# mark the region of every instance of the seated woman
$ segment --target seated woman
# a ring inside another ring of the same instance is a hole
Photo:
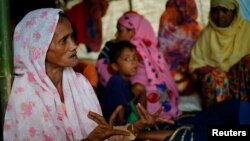
[[[188,71],[188,66],[190,58],[190,52],[192,47],[195,43],[202,29],[201,25],[197,21],[198,16],[198,12],[195,0],[167,0],[165,11],[162,14],[160,20],[158,35],[159,45],[160,50],[163,54],[165,59],[168,63],[170,67],[171,74],[172,74],[176,82],[180,95],[188,95],[192,94],[197,93],[197,89],[195,85],[195,81],[193,81],[192,76]]]
[[[105,86],[110,78],[112,73],[108,67],[109,58],[108,53],[110,49],[114,47],[112,44],[118,40],[125,40],[129,41],[135,45],[138,53],[139,61],[138,69],[136,75],[130,78],[133,85],[133,91],[135,95],[146,92],[146,98],[142,99],[146,102],[147,109],[150,113],[154,113],[160,107],[164,107],[164,109],[160,116],[165,117],[169,118],[176,117],[181,114],[178,108],[179,97],[177,87],[173,78],[169,70],[169,66],[164,59],[163,55],[159,51],[157,47],[157,39],[152,27],[148,20],[141,15],[133,11],[128,11],[123,14],[119,19],[117,23],[117,28],[116,39],[110,41],[106,43],[99,57],[96,65],[98,74],[99,74],[99,79],[102,85]]]
[[[202,92],[203,100],[203,104],[204,108],[219,102],[229,99],[233,98],[248,101],[250,100],[250,85],[249,81],[250,77],[250,46],[250,39],[249,41],[250,32],[247,32],[250,27],[250,22],[243,19],[240,11],[241,8],[237,0],[211,0],[211,7],[208,26],[206,26],[201,35],[192,49],[191,54],[191,60],[189,65],[190,69],[190,72],[194,73],[194,76],[200,81]]]
[[[64,13],[60,9],[44,8],[29,12],[17,25],[15,29],[13,41],[14,49],[14,56],[15,76],[11,93],[9,97],[5,116],[4,127],[4,141],[33,140],[54,140],[58,141],[75,140],[92,140],[109,138],[113,134],[127,134],[118,130],[111,130],[106,127],[110,127],[104,120],[98,100],[91,86],[85,77],[73,71],[72,67],[78,64],[78,60],[76,53],[76,45],[74,41],[72,27],[70,22]],[[104,131],[107,133],[99,134]]]

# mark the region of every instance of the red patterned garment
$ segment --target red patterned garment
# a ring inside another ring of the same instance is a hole
[[[97,52],[100,50],[102,42],[102,23],[101,19],[106,13],[108,6],[108,0],[84,0],[84,1],[72,7],[71,9],[65,10],[65,12],[69,17],[75,29],[76,33],[76,40],[77,44],[78,44],[82,43],[86,45],[89,51],[92,51]]]
[[[192,47],[197,39],[202,29],[201,25],[197,21],[198,13],[195,1],[193,0],[169,0],[166,4],[166,8],[162,15],[161,15],[159,28],[158,35],[159,44],[159,48],[164,55],[165,60],[167,61],[170,66],[171,72],[177,84],[180,95],[187,95],[194,92],[194,86],[191,85],[194,83],[191,76],[188,72],[188,67],[190,55],[190,51]]]

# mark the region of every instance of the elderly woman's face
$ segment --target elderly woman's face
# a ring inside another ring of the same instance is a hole
[[[223,7],[217,6],[219,7],[215,7],[211,8],[211,17],[214,24],[219,27],[228,27],[230,25],[234,18],[236,12],[234,11],[236,10],[230,10]]]
[[[75,43],[72,27],[70,21],[66,18],[61,16],[59,21],[55,32],[51,43],[47,53],[46,60],[46,66],[49,62],[49,64],[57,67],[72,67],[78,64],[77,52],[76,51],[77,47]]]

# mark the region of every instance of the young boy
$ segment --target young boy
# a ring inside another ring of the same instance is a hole
[[[107,84],[104,88],[104,94],[101,96],[100,101],[105,119],[108,121],[111,115],[115,109],[118,105],[122,105],[124,110],[120,112],[118,118],[116,122],[116,124],[120,125],[133,122],[137,120],[138,119],[138,115],[136,110],[134,106],[135,102],[137,102],[137,97],[133,94],[132,90],[133,90],[132,86],[130,82],[130,77],[134,76],[136,74],[137,70],[138,60],[137,56],[137,52],[134,45],[128,41],[119,41],[115,43],[114,42],[114,47],[110,50],[109,55],[110,58],[109,63],[110,67],[114,73],[111,77]]]

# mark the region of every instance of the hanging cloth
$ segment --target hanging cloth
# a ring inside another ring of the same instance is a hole
[[[97,52],[100,50],[102,42],[102,23],[101,19],[106,13],[108,6],[108,0],[84,0],[84,1],[72,7],[71,9],[65,10],[65,12],[69,17],[75,29],[76,35],[76,43],[78,44],[82,43],[86,45],[88,50],[88,51],[92,51]]]

